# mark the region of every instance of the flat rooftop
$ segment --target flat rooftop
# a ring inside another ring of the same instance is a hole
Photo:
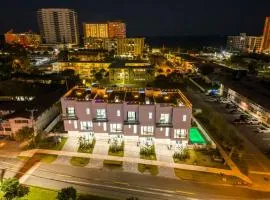
[[[67,93],[65,95],[63,98],[66,100],[89,101],[94,101],[97,103],[101,103],[105,102],[110,103],[122,103],[133,104],[148,105],[146,104],[152,105],[156,103],[171,106],[185,106],[190,107],[192,106],[188,99],[186,98],[180,90],[176,89],[164,90],[156,88],[119,88],[115,87],[111,88],[105,88],[99,87],[85,88],[75,87]]]

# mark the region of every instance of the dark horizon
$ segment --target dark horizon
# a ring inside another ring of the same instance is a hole
[[[269,11],[270,1],[262,0],[258,3],[254,3],[243,0],[236,1],[228,0],[225,2],[219,2],[212,0],[205,2],[197,0],[186,2],[180,2],[176,0],[167,0],[166,2],[159,0],[154,1],[150,0],[146,1],[140,0],[129,2],[122,0],[113,2],[106,0],[101,0],[97,2],[88,2],[81,0],[75,2],[71,0],[67,0],[63,2],[50,0],[42,1],[28,0],[27,5],[24,1],[15,0],[13,1],[3,2],[0,11],[0,16],[1,22],[0,35],[12,29],[16,32],[25,32],[29,30],[39,33],[36,17],[36,11],[40,8],[49,8],[49,7],[74,9],[78,14],[80,30],[82,26],[82,22],[91,21],[124,20],[127,24],[127,32],[128,36],[144,36],[148,37],[159,36],[185,36],[218,35],[237,35],[241,32],[245,32],[249,35],[262,35],[264,22],[266,16],[270,15]]]

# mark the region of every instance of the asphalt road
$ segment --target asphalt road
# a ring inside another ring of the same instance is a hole
[[[145,199],[151,199],[155,200],[162,199],[207,199],[270,199],[270,193],[260,192],[238,187],[224,186],[218,186],[209,184],[202,184],[186,181],[153,176],[115,171],[76,167],[63,165],[49,164],[41,164],[25,182],[26,184],[48,188],[58,189],[69,186],[74,186],[81,192],[93,194],[120,199],[125,199],[129,197],[138,197],[140,200]]]

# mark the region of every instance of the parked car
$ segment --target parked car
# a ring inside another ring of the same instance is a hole
[[[207,99],[206,100],[206,101],[211,102],[217,102],[219,100],[216,98],[209,98]]]
[[[261,127],[257,127],[257,132],[260,133],[270,133],[270,128],[263,126],[259,126]]]
[[[236,119],[231,122],[234,124],[245,124],[247,122],[245,120],[237,119]]]
[[[254,125],[258,125],[262,123],[258,120],[254,118],[251,119],[247,119],[249,120],[245,121],[249,124]]]

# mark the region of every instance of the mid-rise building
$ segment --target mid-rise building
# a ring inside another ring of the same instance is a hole
[[[231,50],[236,50],[244,52],[256,52],[256,53],[261,51],[262,37],[260,36],[247,36],[246,33],[240,33],[240,35],[238,36],[228,36],[227,41],[227,49],[233,51]]]
[[[86,37],[88,38],[84,38],[84,44],[85,48],[89,49],[98,50],[105,50],[109,52],[112,51],[116,51],[117,47],[117,39],[113,38],[98,38]]]
[[[142,83],[146,83],[150,81],[153,81],[155,76],[154,70],[154,66],[147,62],[143,61],[138,61],[134,60],[130,61],[125,61],[119,60],[121,61],[116,61],[112,63],[109,67],[109,79],[110,83],[119,84],[127,84]]]
[[[270,54],[270,17],[268,17],[270,16],[266,17],[264,27],[262,41],[261,51],[264,52],[269,52]]]
[[[108,24],[108,32],[109,38],[126,38],[126,24],[124,22],[120,21],[109,21]]]
[[[83,23],[83,29],[84,37],[87,38],[89,37],[94,38],[108,38],[108,24],[106,23]]]
[[[10,44],[17,44],[21,45],[25,47],[29,47],[36,48],[40,46],[41,40],[40,35],[34,33],[29,31],[30,32],[20,33],[14,33],[12,30],[5,33],[5,43]]]
[[[79,42],[79,38],[78,21],[77,14],[74,10],[63,8],[42,8],[37,11],[37,15],[40,32],[42,38],[42,42],[46,44],[64,44],[77,45]]]
[[[117,39],[117,55],[120,56],[140,56],[143,54],[144,46],[144,38],[121,38]]]
[[[70,136],[91,135],[97,138],[109,139],[118,138],[129,138],[137,141],[142,145],[150,141],[154,143],[162,143],[176,147],[185,147],[189,142],[189,130],[191,126],[192,109],[192,105],[180,90],[165,90],[149,88],[144,89],[126,88],[103,88],[94,87],[90,88],[74,88],[68,92],[65,96],[61,98],[62,112],[62,118],[64,122],[64,127]]]

